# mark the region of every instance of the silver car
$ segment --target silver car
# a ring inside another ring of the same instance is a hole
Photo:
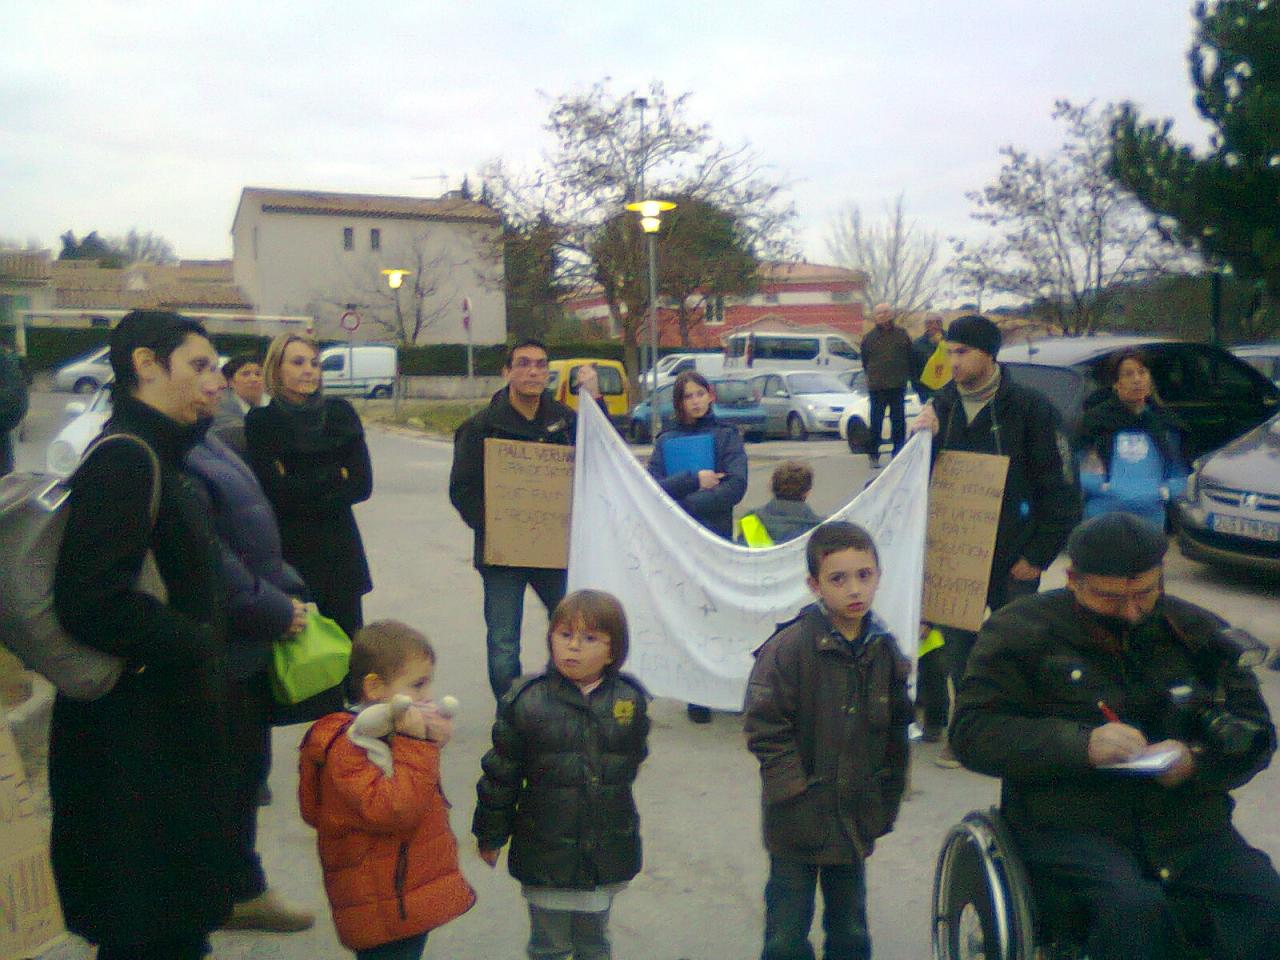
[[[1280,413],[1218,450],[1195,461],[1184,500],[1178,503],[1179,540],[1183,555],[1206,562],[1260,568],[1280,572]]]
[[[766,412],[765,435],[784,436],[794,440],[805,440],[810,433],[838,434],[840,421],[845,410],[857,397],[833,373],[822,371],[792,371],[757,375],[749,380]]]
[[[53,385],[55,390],[70,391],[80,394],[93,393],[110,380],[112,376],[109,358],[109,347],[101,347],[79,357],[58,368],[53,375]]]
[[[1231,352],[1236,356],[1242,359],[1261,372],[1280,387],[1280,340],[1269,342],[1235,346],[1230,348]]]

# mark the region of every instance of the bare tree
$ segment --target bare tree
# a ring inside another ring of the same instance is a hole
[[[867,281],[861,297],[868,308],[880,303],[892,304],[900,314],[911,314],[929,307],[938,293],[942,279],[939,263],[939,238],[935,233],[922,229],[916,220],[907,219],[903,194],[899,194],[885,212],[884,221],[867,224],[858,205],[850,204],[833,219],[828,240],[829,251],[838,264],[863,272]]]
[[[143,233],[132,227],[124,237],[115,237],[107,238],[107,242],[128,264],[137,263],[147,263],[168,264],[177,262],[178,258],[171,243],[164,238],[150,231]]]
[[[460,307],[460,294],[449,281],[453,272],[472,262],[467,256],[452,254],[427,231],[416,236],[408,243],[384,246],[377,256],[368,255],[355,266],[348,265],[344,271],[345,277],[341,286],[323,291],[315,298],[320,302],[339,309],[354,306],[363,311],[362,319],[385,332],[402,346],[414,346],[430,328]],[[391,289],[383,272],[383,268],[401,268],[409,272],[399,289]]]
[[[730,146],[713,138],[709,125],[687,119],[688,93],[671,98],[657,81],[646,90],[613,95],[606,78],[582,94],[566,95],[553,99],[546,128],[555,143],[541,168],[523,176],[494,161],[485,170],[485,191],[510,224],[518,226],[542,221],[553,228],[559,244],[559,283],[570,290],[600,286],[616,328],[621,330],[628,369],[638,371],[638,346],[649,308],[642,242],[616,220],[627,202],[641,199],[641,185],[648,197],[689,196],[713,205],[734,217],[744,245],[758,259],[784,259],[795,248],[790,229],[796,212],[785,198],[785,185],[774,178],[748,145]],[[658,237],[659,261],[665,255],[662,234]]]
[[[995,291],[1019,295],[1040,303],[1064,334],[1083,334],[1095,329],[1104,311],[1106,290],[1114,285],[1134,281],[1188,265],[1185,251],[1163,239],[1140,204],[1110,177],[1111,129],[1118,109],[1112,104],[1095,111],[1092,104],[1076,105],[1060,99],[1052,115],[1066,126],[1066,137],[1056,153],[1040,158],[1009,145],[999,150],[1004,162],[996,179],[982,190],[966,194],[974,205],[972,218],[989,226],[995,235],[971,250],[960,244],[955,252],[962,258],[960,268],[972,283],[980,277]]]

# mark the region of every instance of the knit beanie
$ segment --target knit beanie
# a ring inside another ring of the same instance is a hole
[[[965,345],[986,352],[994,358],[998,354],[1002,341],[1000,330],[993,322],[982,316],[975,314],[970,314],[958,318],[951,323],[943,337],[946,341]]]
[[[1070,536],[1065,550],[1075,571],[1084,574],[1130,578],[1136,577],[1160,565],[1167,550],[1167,539],[1164,532],[1151,523],[1130,513],[1112,512],[1095,517],[1077,526]]]

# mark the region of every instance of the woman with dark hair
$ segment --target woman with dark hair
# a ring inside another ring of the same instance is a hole
[[[318,345],[311,338],[287,333],[272,341],[264,363],[265,386],[272,399],[269,405],[249,411],[245,424],[248,459],[278,517],[285,560],[300,572],[320,612],[336,621],[350,636],[363,625],[362,598],[372,587],[366,556],[352,507],[372,495],[372,471],[362,423],[347,400],[322,396]]]
[[[1124,350],[1113,359],[1108,369],[1111,395],[1085,410],[1076,440],[1077,461],[1086,519],[1108,512],[1134,513],[1163,529],[1165,525],[1165,502],[1184,491],[1188,472],[1181,456],[1180,423],[1158,400],[1146,357],[1138,350]]]
[[[748,483],[748,462],[741,437],[736,427],[718,421],[713,410],[715,395],[707,379],[697,371],[685,371],[676,378],[673,388],[675,423],[658,434],[648,465],[649,471],[666,493],[700,524],[726,540],[733,539],[733,507],[744,498]],[[709,723],[711,718],[709,708],[690,703],[687,716],[695,723]]]

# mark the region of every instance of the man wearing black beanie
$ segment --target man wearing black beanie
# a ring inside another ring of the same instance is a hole
[[[1199,957],[1280,958],[1280,880],[1267,855],[1247,845],[1232,825],[1230,793],[1267,767],[1276,748],[1276,732],[1251,667],[1266,648],[1194,604],[1163,594],[1163,558],[1167,539],[1162,531],[1134,515],[1110,513],[1082,523],[1070,536],[1068,587],[1017,600],[994,614],[982,627],[958,695],[950,742],[956,754],[970,770],[1002,778],[1002,810],[1028,869],[1047,929],[1067,937],[1082,931],[1062,931],[1062,919],[1044,906],[1056,902],[1048,893],[1064,893],[1085,912],[1086,954],[1094,960],[1161,960],[1183,956],[1183,939],[1196,945]]]
[[[1002,455],[1009,459],[987,593],[987,606],[994,612],[1014,598],[1038,591],[1041,573],[1053,562],[1082,511],[1068,444],[1052,404],[1038,392],[1013,381],[995,361],[1002,341],[999,328],[985,317],[971,313],[951,322],[944,336],[952,367],[952,380],[937,391],[912,426],[913,430],[928,429],[934,433],[934,457],[946,450]],[[958,689],[976,633],[946,627],[944,652],[952,682]],[[946,749],[935,761],[942,766],[959,766]],[[935,715],[941,710],[936,704],[926,706],[926,712]]]

